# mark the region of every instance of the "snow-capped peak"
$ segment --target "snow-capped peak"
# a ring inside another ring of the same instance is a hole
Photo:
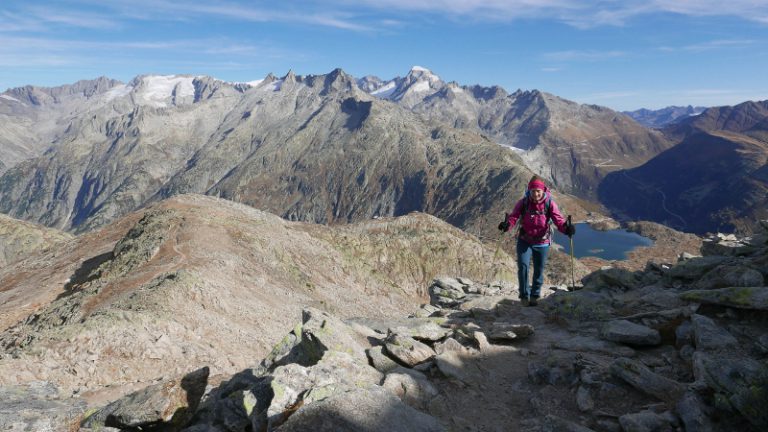
[[[410,71],[408,75],[413,77],[426,78],[428,81],[433,82],[440,81],[440,77],[432,72],[432,71],[426,68],[419,66],[413,66]]]
[[[165,107],[169,106],[169,102],[176,104],[183,98],[193,98],[195,94],[195,88],[193,82],[196,77],[192,76],[170,75],[148,75],[140,77],[138,81],[135,85],[137,92],[138,100],[148,105],[159,107]]]

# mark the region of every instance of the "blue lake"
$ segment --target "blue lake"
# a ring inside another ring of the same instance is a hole
[[[574,244],[574,256],[578,258],[589,256],[593,256],[608,260],[622,260],[627,258],[626,253],[638,247],[645,246],[651,246],[654,242],[647,238],[625,230],[616,230],[602,231],[594,230],[588,223],[576,223],[576,233],[573,238]],[[568,237],[556,231],[555,234],[555,241],[558,245],[563,246],[565,253],[570,254],[570,243]]]

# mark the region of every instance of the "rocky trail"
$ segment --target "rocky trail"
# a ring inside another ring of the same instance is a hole
[[[522,307],[513,285],[475,283],[464,278],[438,278],[429,287],[430,301],[408,318],[339,318],[318,308],[304,308],[301,321],[261,361],[233,375],[210,377],[207,367],[154,384],[107,404],[92,408],[81,398],[59,398],[50,384],[4,387],[0,411],[2,430],[151,430],[196,432],[209,431],[533,431],[760,431],[768,427],[768,366],[768,286],[768,232],[745,239],[721,236],[704,241],[703,256],[687,256],[673,265],[649,264],[642,272],[612,268],[590,273],[580,291],[555,290],[535,307]]]

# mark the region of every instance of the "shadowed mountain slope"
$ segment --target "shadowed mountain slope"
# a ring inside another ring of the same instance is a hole
[[[638,168],[610,174],[600,186],[600,200],[616,212],[630,218],[653,220],[686,231],[701,233],[709,231],[730,231],[751,232],[757,220],[768,216],[768,102],[748,102],[734,107],[710,108],[700,115],[669,128],[665,132],[682,140],[679,144]]]

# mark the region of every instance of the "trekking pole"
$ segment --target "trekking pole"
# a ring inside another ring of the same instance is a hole
[[[572,283],[571,287],[573,291],[576,289],[575,283],[574,268],[574,247],[573,236],[569,235],[570,245],[571,265]],[[567,220],[567,225],[571,227],[572,223],[571,215],[568,215]]]
[[[489,272],[488,283],[494,282],[491,279],[496,276],[498,272],[492,273],[496,267],[496,263],[498,259],[501,245],[503,237],[505,232],[502,231],[497,241],[497,245],[493,257],[491,267]],[[508,214],[505,214],[505,221],[507,220]]]

